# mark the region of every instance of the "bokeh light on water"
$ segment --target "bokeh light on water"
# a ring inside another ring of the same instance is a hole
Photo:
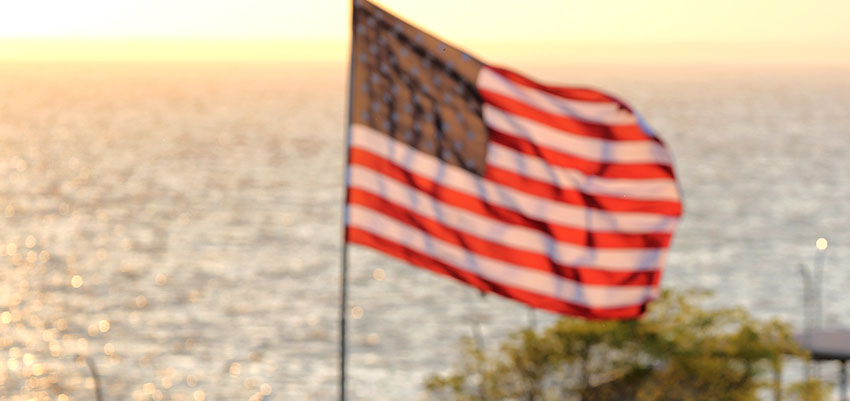
[[[322,146],[314,132],[297,131],[342,109],[334,83],[299,83],[279,68],[72,65],[55,67],[4,66],[0,79],[2,110],[0,121],[0,214],[3,229],[0,292],[0,399],[39,399],[62,400],[93,399],[95,385],[88,360],[99,373],[106,399],[169,400],[263,399],[277,392],[281,398],[298,394],[321,398],[332,393],[333,370],[300,369],[301,359],[317,364],[333,356],[334,291],[315,298],[305,291],[287,289],[322,260],[316,257],[323,247],[336,248],[337,243],[324,244],[301,235],[316,228],[306,224],[293,225],[298,213],[305,221],[338,211],[293,207],[289,195],[299,167],[285,168],[287,158],[314,158]],[[324,177],[316,171],[302,174],[306,184],[338,197],[337,176]],[[333,281],[333,257],[325,257],[329,273],[318,279]],[[322,218],[330,228],[338,223]]]
[[[339,231],[345,67],[320,68],[244,65],[196,66],[83,64],[60,66],[0,66],[0,321],[0,399],[91,400],[95,387],[88,361],[97,368],[106,399],[156,400],[333,399],[336,395]],[[747,306],[758,316],[779,316],[799,324],[798,262],[811,263],[813,239],[829,237],[827,264],[847,264],[849,252],[850,146],[850,74],[840,72],[638,69],[558,68],[538,72],[554,81],[582,83],[612,89],[636,107],[672,148],[685,197],[685,216],[674,243],[663,285],[669,287],[704,287],[718,292],[714,302]],[[530,321],[525,307],[495,298],[367,250],[352,249],[349,304],[352,399],[389,400],[418,398],[424,375],[450,367],[459,336],[475,334],[488,345]],[[850,326],[850,301],[844,294],[850,279],[847,269],[826,269],[827,323]],[[536,314],[538,328],[554,318],[543,312]]]

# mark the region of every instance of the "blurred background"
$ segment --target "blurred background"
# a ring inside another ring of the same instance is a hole
[[[337,397],[338,285],[350,3],[343,1],[80,1],[72,3],[54,1],[0,2],[0,336],[0,399],[94,400],[94,367],[106,400],[328,400]],[[850,29],[844,24],[850,3],[839,1],[719,1],[702,4],[661,0],[640,2],[543,0],[528,2],[383,0],[379,4],[490,63],[507,66],[547,82],[604,88],[630,102],[671,147],[686,206],[661,286],[713,290],[717,306],[741,305],[759,317],[779,317],[802,327],[802,264],[811,266],[819,251],[825,259],[825,325],[850,327],[850,223]],[[557,317],[497,298],[361,248],[352,247],[350,271],[350,383],[352,400],[421,399],[423,377],[452,367],[461,335],[477,335],[493,346],[508,332],[553,321]],[[830,240],[825,252],[814,247],[819,236]]]

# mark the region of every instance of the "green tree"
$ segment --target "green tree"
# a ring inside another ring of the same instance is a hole
[[[608,400],[631,401],[695,401],[710,400],[755,401],[760,390],[772,390],[775,396],[786,400],[795,399],[820,400],[829,392],[820,383],[798,384],[784,390],[780,378],[785,358],[806,358],[805,354],[793,340],[791,329],[787,324],[775,320],[758,321],[741,308],[709,309],[699,307],[700,294],[678,294],[667,291],[655,302],[641,319],[620,321],[593,321],[567,317],[540,331],[525,329],[512,334],[498,349],[489,352],[479,349],[470,339],[464,339],[460,365],[448,375],[433,375],[425,382],[430,399],[444,401],[543,401],[554,400],[597,401]]]

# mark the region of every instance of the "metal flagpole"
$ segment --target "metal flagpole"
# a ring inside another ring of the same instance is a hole
[[[816,319],[816,328],[823,329],[824,320],[823,295],[823,284],[824,266],[825,252],[828,247],[828,241],[824,238],[820,237],[816,243],[816,250],[813,271],[816,288],[815,295],[816,293],[816,311],[815,315]]]
[[[353,24],[355,4],[352,0],[351,5],[351,39],[349,53],[349,65],[347,107],[345,151],[346,155],[343,170],[343,187],[342,230],[340,286],[340,324],[339,389],[340,401],[346,401],[346,367],[347,363],[346,330],[347,304],[347,281],[348,259],[347,225],[348,217],[348,195],[351,121],[353,94],[353,64],[354,30]]]
[[[804,264],[799,264],[799,270],[802,277],[803,291],[803,333],[804,341],[808,347],[811,343],[812,331],[813,327],[811,321],[812,315],[811,294],[812,288],[811,276]],[[806,387],[808,386],[812,375],[812,363],[810,358],[805,361],[804,372]],[[808,387],[807,388],[806,393],[806,397],[808,400]]]
[[[825,238],[821,237],[816,240],[816,248],[812,274],[813,275],[814,303],[815,307],[814,318],[814,326],[815,330],[824,330],[823,286],[824,262],[825,252],[828,246],[828,242]],[[821,379],[821,362],[817,360],[814,366],[814,374],[816,379]]]
[[[347,240],[345,234],[343,234],[342,256],[341,269],[340,292],[340,373],[339,379],[340,395],[340,401],[345,401],[346,397],[346,364],[347,360],[346,345],[346,322],[347,300],[347,266],[348,262],[347,251]],[[343,223],[343,230],[345,233],[345,226]]]

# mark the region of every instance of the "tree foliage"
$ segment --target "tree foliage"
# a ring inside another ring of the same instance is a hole
[[[573,401],[696,401],[709,400],[754,401],[766,390],[783,399],[821,400],[823,390],[814,395],[810,388],[822,389],[821,383],[795,384],[787,392],[780,381],[784,359],[790,357],[804,358],[805,354],[793,340],[790,326],[776,320],[759,321],[740,308],[708,309],[698,306],[699,296],[664,292],[641,319],[620,321],[591,321],[567,317],[541,331],[526,329],[515,333],[497,350],[489,352],[479,349],[471,339],[464,339],[460,365],[450,374],[431,376],[426,383],[429,399],[444,401]]]

